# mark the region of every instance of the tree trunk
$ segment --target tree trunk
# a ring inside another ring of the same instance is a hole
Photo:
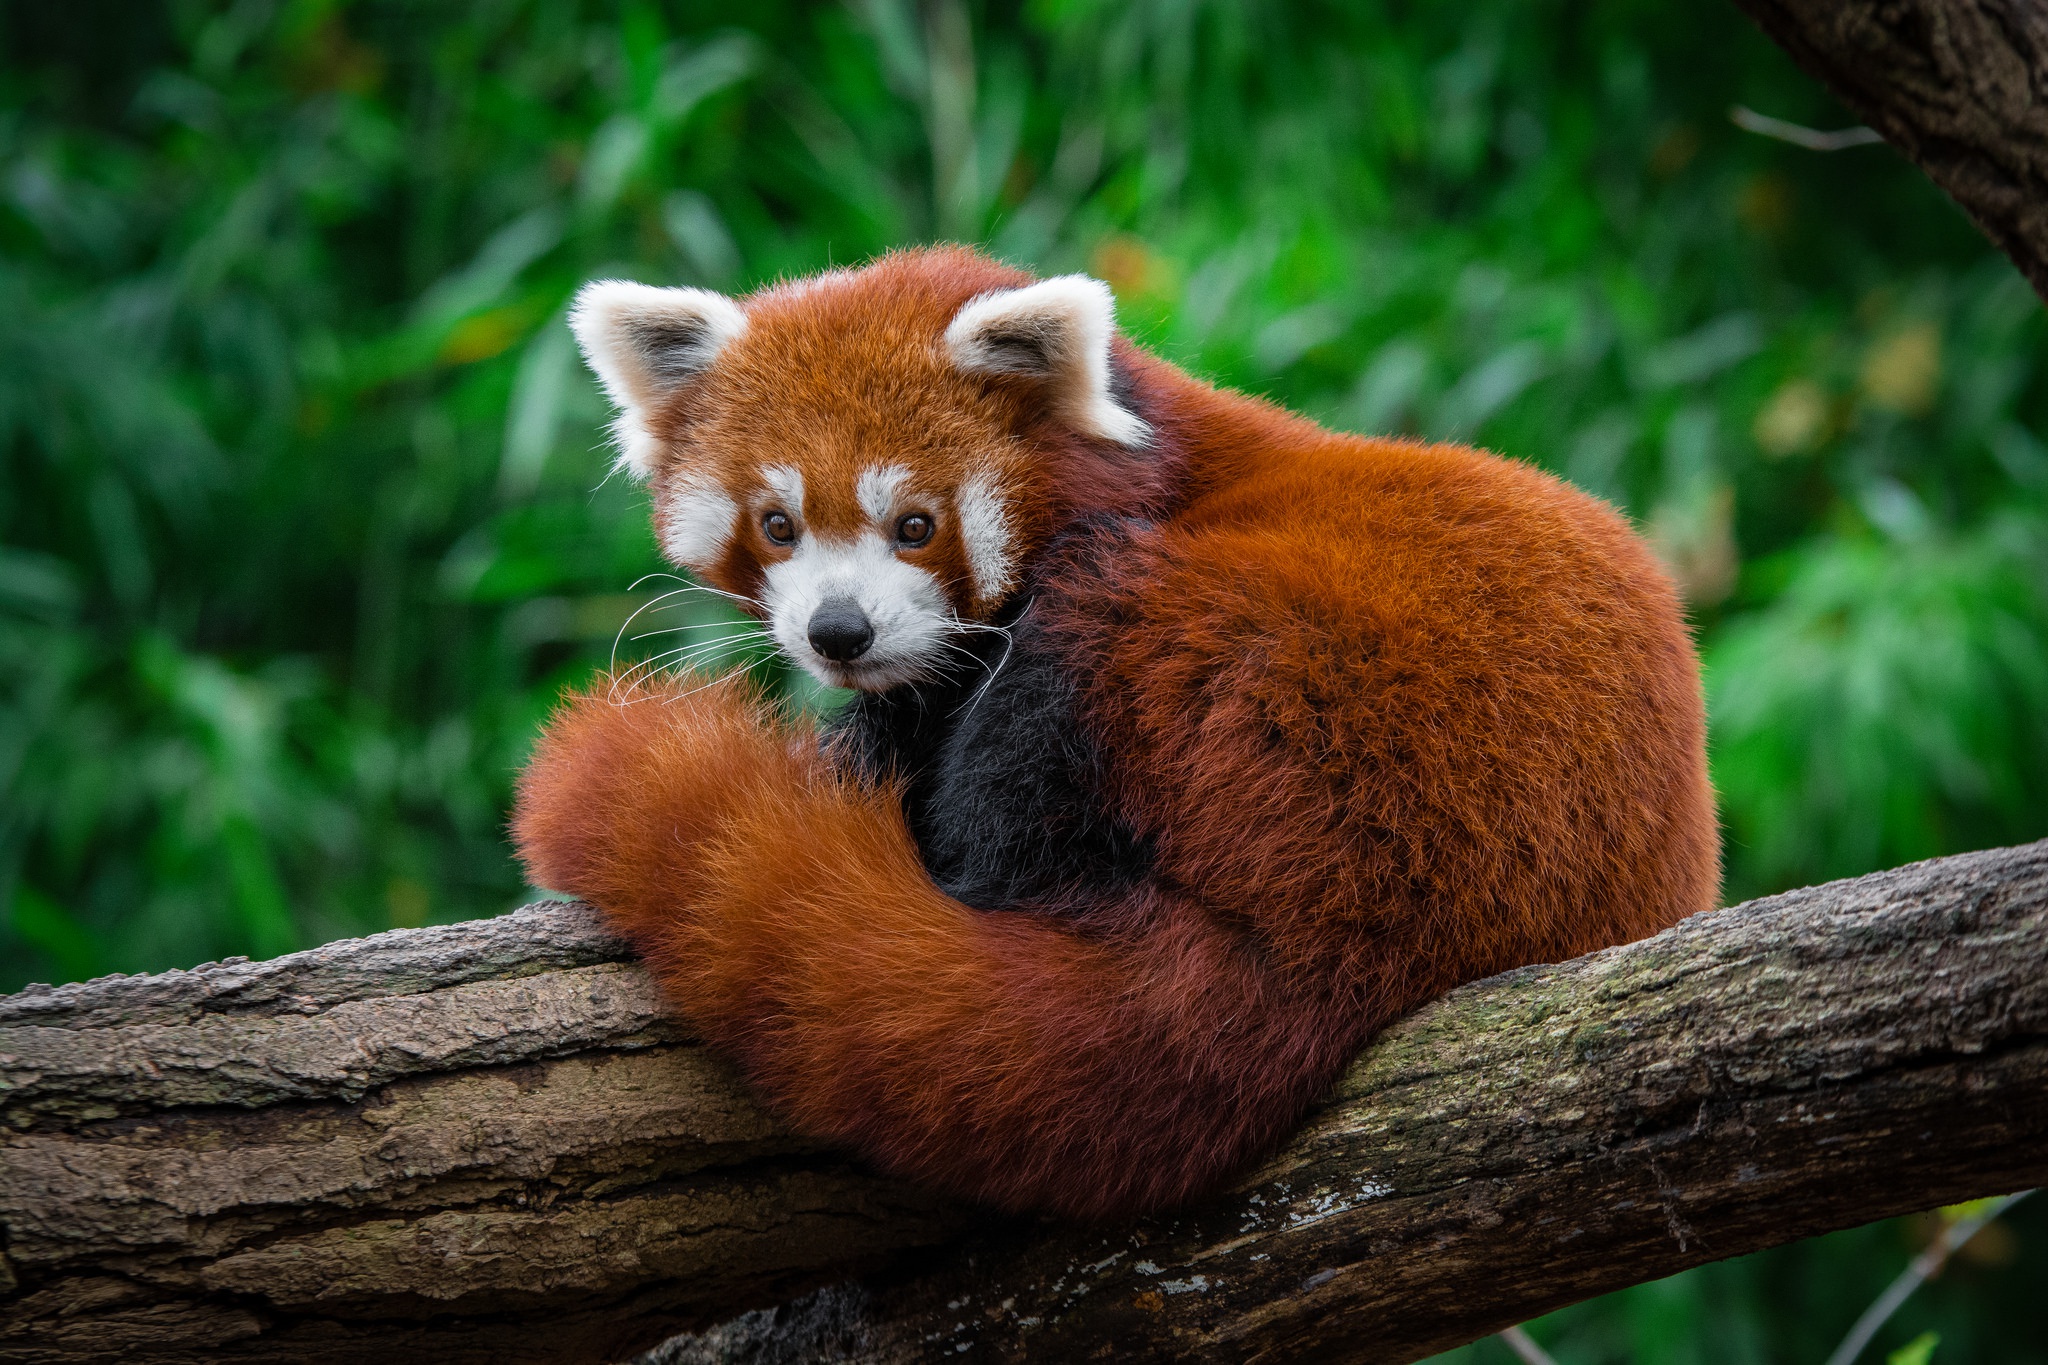
[[[540,905],[494,921],[385,934],[279,959],[32,990],[0,1000],[0,1360],[613,1361],[681,1330],[661,1360],[912,1361],[969,1350],[976,1360],[1411,1360],[1584,1297],[1831,1229],[2042,1181],[2048,1165],[2048,842],[1918,865],[1695,917],[1651,940],[1470,985],[1421,1010],[1376,1041],[1285,1151],[1203,1208],[1111,1228],[999,1220],[869,1174],[833,1151],[787,1136],[667,1016],[649,981],[582,906]]]
[[[1735,0],[1777,44],[1933,179],[2017,265],[2043,297],[2048,299],[2048,5],[2039,0]]]

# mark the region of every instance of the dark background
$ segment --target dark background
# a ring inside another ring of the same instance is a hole
[[[935,237],[977,241],[1023,264],[1108,278],[1136,337],[1196,371],[1352,428],[1465,438],[1557,470],[1636,516],[1686,587],[1706,660],[1732,898],[2048,832],[2048,375],[2040,302],[1931,184],[1883,146],[1820,155],[1736,129],[1732,103],[1825,129],[1853,123],[1727,5],[1485,0],[1459,5],[1057,0],[1020,4],[580,4],[557,0],[11,3],[0,9],[0,989],[303,947],[332,937],[503,911],[525,894],[501,833],[511,777],[553,695],[612,657],[620,624],[663,587],[639,491],[604,475],[603,408],[561,322],[569,292],[600,273],[735,289]],[[1879,1225],[1639,1287],[1537,1325],[1563,1362],[1817,1362],[1935,1226],[1935,1217]],[[1938,1332],[1938,1363],[2048,1361],[2048,1208],[2026,1204],[1904,1309],[1867,1361]],[[622,660],[665,649],[661,638],[616,642]]]

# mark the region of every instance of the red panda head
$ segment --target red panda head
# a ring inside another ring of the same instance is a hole
[[[962,249],[892,254],[868,266],[779,285],[739,300],[703,290],[599,280],[581,290],[570,319],[585,356],[621,411],[614,425],[619,467],[651,484],[657,535],[671,560],[751,604],[787,656],[829,684],[878,691],[930,675],[963,625],[991,617],[1017,589],[1023,568],[1063,522],[1084,509],[1114,508],[1145,484],[1149,427],[1112,391],[1118,342],[1108,287],[1080,275],[1038,280]]]

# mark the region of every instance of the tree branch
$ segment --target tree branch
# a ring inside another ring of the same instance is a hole
[[[2035,0],[1735,0],[1779,46],[1916,164],[1965,210],[1989,239],[2010,257],[2043,297],[2048,299],[2048,7]]]
[[[1584,1297],[1814,1233],[2048,1180],[2048,843],[1937,861],[1702,915],[1638,944],[1466,986],[1376,1041],[1287,1150],[1207,1207],[1112,1229],[995,1220],[877,1177],[767,1121],[724,1068],[670,1023],[648,981],[581,906],[536,906],[496,921],[381,935],[279,959],[30,991],[0,1000],[0,1358],[35,1363],[94,1359],[346,1361],[425,1355],[444,1361],[611,1361],[680,1330],[660,1359],[912,1361],[971,1347],[973,1359],[1411,1360]]]

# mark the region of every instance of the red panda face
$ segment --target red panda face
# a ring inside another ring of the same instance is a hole
[[[1079,276],[1038,282],[962,250],[897,254],[859,271],[838,271],[734,300],[704,291],[598,281],[581,291],[571,320],[586,355],[622,411],[614,427],[621,467],[650,482],[658,538],[670,559],[748,604],[789,658],[828,684],[879,691],[927,677],[946,659],[956,635],[997,612],[1019,585],[1022,569],[1076,499],[1061,486],[1060,450],[1079,442],[1142,446],[1149,429],[1109,395],[1113,309],[1106,286]]]

